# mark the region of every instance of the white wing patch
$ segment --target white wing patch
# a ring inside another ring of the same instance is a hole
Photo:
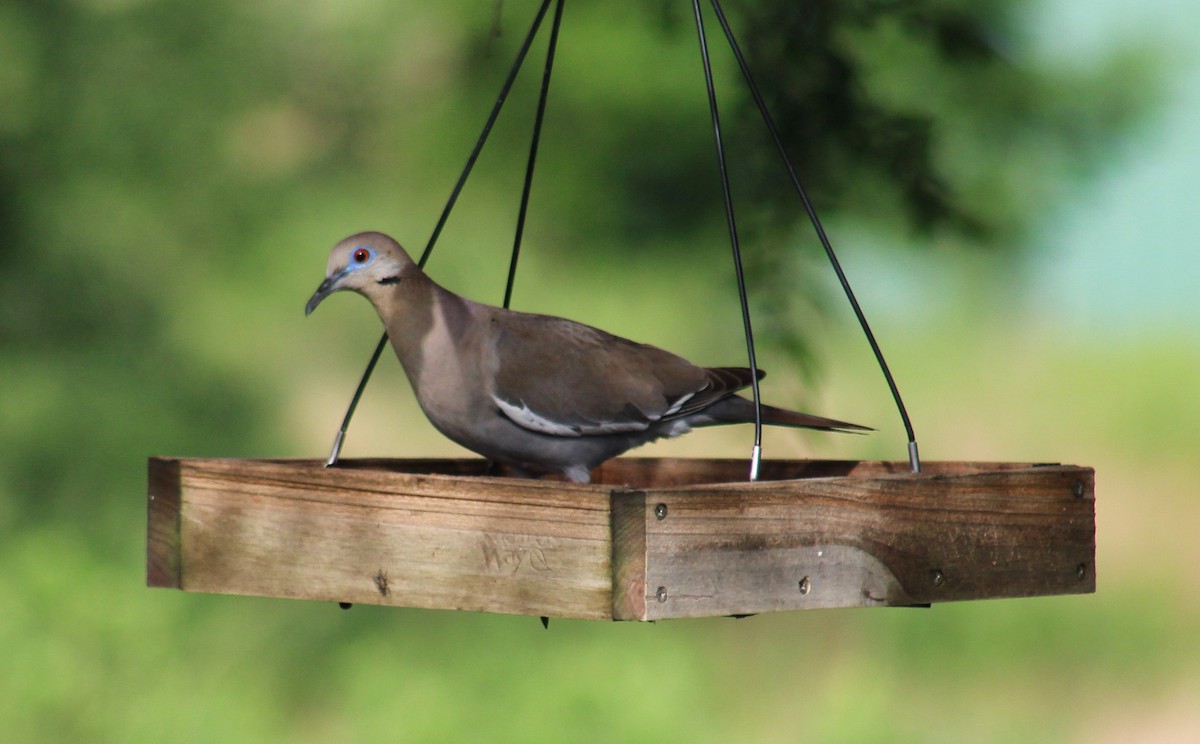
[[[639,422],[589,422],[585,424],[566,424],[548,419],[532,411],[523,401],[519,406],[494,395],[493,400],[504,414],[515,423],[529,430],[554,436],[573,437],[643,431],[648,428],[649,423]]]
[[[557,436],[577,437],[582,435],[581,431],[575,428],[549,420],[536,414],[524,403],[519,407],[496,396],[492,396],[495,402],[506,416],[522,427],[541,433]]]
[[[687,401],[694,397],[695,393],[691,392],[679,397],[662,415],[663,418],[668,418],[678,412]]]

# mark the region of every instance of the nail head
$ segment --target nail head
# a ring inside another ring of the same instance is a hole
[[[806,595],[810,592],[811,588],[811,583],[809,577],[805,576],[800,580],[798,585],[799,591],[802,595]]]
[[[656,595],[656,600],[660,603],[665,603],[667,599],[667,591],[665,587],[661,586],[657,588]]]
[[[654,507],[654,511],[655,515],[658,520],[662,520],[666,518],[668,511],[666,504],[660,503]]]

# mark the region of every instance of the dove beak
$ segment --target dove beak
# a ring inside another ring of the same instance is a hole
[[[310,315],[325,298],[339,289],[337,282],[344,276],[344,271],[324,279],[317,289],[305,305],[305,312],[306,316]]]

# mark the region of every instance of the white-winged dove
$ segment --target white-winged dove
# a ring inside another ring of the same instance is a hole
[[[373,303],[424,413],[441,433],[464,447],[528,475],[558,473],[575,482],[588,483],[591,469],[629,449],[660,438],[678,436],[697,426],[754,422],[754,402],[734,394],[752,383],[749,368],[704,368],[656,347],[630,341],[589,326],[558,317],[512,311],[475,302],[448,291],[430,279],[395,240],[378,232],[363,232],[344,239],[331,251],[325,279],[304,307],[309,315],[326,296],[343,289],[357,292]],[[857,425],[763,405],[762,423],[834,431],[868,430]]]

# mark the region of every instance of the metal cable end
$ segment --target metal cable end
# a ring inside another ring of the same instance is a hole
[[[752,449],[749,480],[754,481],[758,480],[758,474],[761,457],[761,445],[755,444]]]
[[[339,459],[340,453],[346,433],[346,429],[339,429],[335,436],[331,452],[325,463],[325,467],[332,467],[336,465]]]
[[[920,473],[921,469],[918,451],[918,446],[915,440],[908,441],[908,449],[910,466],[913,473]]]

